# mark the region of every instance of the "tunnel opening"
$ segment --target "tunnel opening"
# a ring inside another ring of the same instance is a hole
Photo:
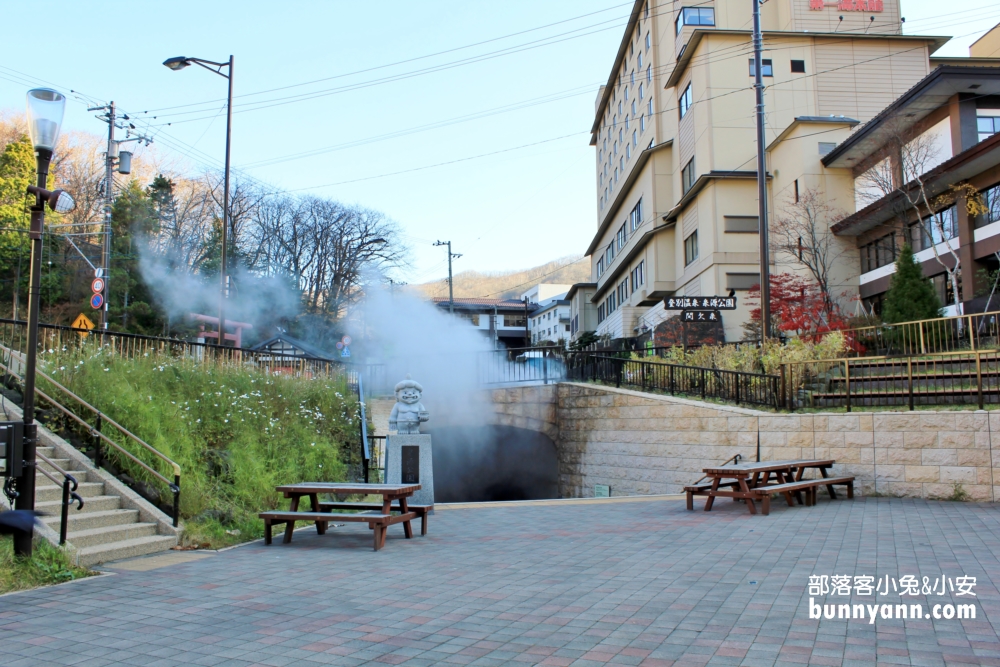
[[[436,427],[429,430],[432,437],[435,502],[486,502],[558,498],[558,463],[555,444],[547,435],[536,431],[508,426],[488,425]]]

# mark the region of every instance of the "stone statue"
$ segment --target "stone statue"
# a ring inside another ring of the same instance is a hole
[[[428,421],[429,414],[420,401],[423,390],[422,386],[407,375],[405,380],[401,381],[395,386],[394,390],[397,401],[393,407],[389,417],[389,430],[395,429],[398,434],[419,434],[420,423]]]

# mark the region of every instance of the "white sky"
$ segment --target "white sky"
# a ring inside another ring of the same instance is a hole
[[[191,170],[222,166],[225,80],[197,67],[173,73],[159,63],[176,54],[220,60],[236,56],[233,167],[275,188],[331,197],[384,211],[399,222],[413,251],[413,264],[398,277],[413,283],[446,276],[444,249],[430,245],[436,239],[453,241],[457,269],[500,270],[524,268],[585,250],[596,224],[593,150],[588,144],[597,87],[607,78],[631,4],[620,0],[563,0],[488,2],[424,1],[202,2],[35,2],[4,6],[5,31],[0,60],[0,109],[22,109],[25,89],[44,83],[119,105],[154,137],[157,154]],[[902,0],[907,33],[955,35],[939,55],[968,55],[968,45],[1000,20],[1000,5],[994,0]],[[65,128],[102,133],[107,129],[77,100],[68,108]],[[483,112],[490,115],[355,146],[345,144]],[[362,73],[355,72],[485,41],[489,43]],[[416,71],[479,56],[485,60],[421,74]],[[254,111],[242,105],[263,100],[283,102]],[[316,156],[301,157],[304,151],[340,147]],[[265,91],[325,78],[329,80],[272,92]],[[275,99],[304,94],[312,99],[294,102]],[[147,114],[141,111],[210,102]],[[519,52],[500,56],[490,54],[509,47]],[[268,165],[260,163],[289,156],[298,158]],[[52,36],[39,46],[34,34]],[[548,45],[527,44],[547,37]],[[521,108],[492,113],[507,105]]]

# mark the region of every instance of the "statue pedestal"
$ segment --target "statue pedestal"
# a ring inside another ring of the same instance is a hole
[[[427,434],[389,434],[386,440],[386,465],[385,478],[387,484],[420,484],[422,488],[413,495],[412,502],[418,505],[434,505],[433,466],[431,436]]]

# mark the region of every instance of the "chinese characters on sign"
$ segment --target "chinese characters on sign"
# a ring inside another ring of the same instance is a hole
[[[672,297],[664,299],[665,309],[670,310],[704,309],[725,310],[736,310],[736,296],[728,297],[711,296],[713,297]]]
[[[883,12],[883,0],[839,0],[835,2],[830,2],[823,0],[809,0],[810,11],[821,11],[826,6],[836,7],[838,11],[861,12]]]
[[[925,576],[920,579],[913,575],[904,575],[898,579],[887,576],[877,578],[869,575],[852,576],[848,575],[810,575],[808,587],[809,596],[838,595],[848,596],[853,595],[865,596],[897,594],[901,596],[934,595],[944,595],[951,592],[956,596],[976,596],[972,589],[976,586],[976,577],[964,576],[951,578],[943,575],[933,578]]]
[[[684,310],[682,313],[682,322],[717,322],[721,321],[721,315],[718,311],[712,310]]]

